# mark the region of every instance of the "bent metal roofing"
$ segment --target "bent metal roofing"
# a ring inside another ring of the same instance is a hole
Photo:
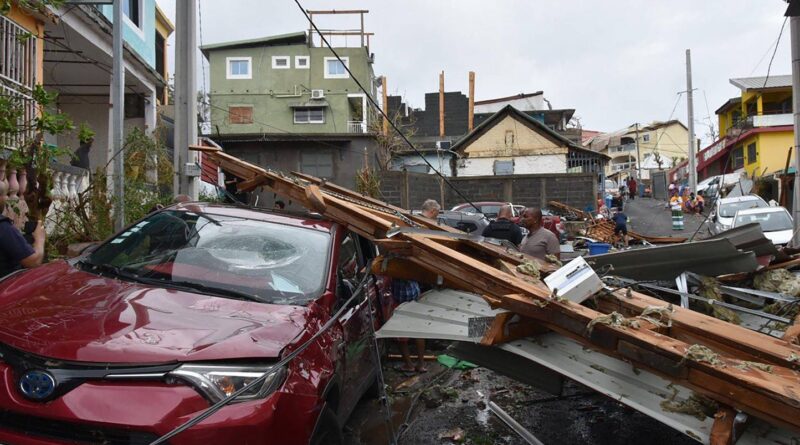
[[[284,34],[244,40],[224,42],[204,45],[199,48],[207,58],[209,51],[223,49],[248,47],[271,46],[294,44],[305,44],[307,41],[305,31]]]

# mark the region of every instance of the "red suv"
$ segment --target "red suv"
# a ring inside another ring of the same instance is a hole
[[[521,214],[525,207],[521,205],[514,205],[510,203],[502,202],[473,202],[474,206],[469,203],[460,204],[452,208],[451,211],[472,212],[482,213],[488,220],[494,220],[497,216],[501,207],[505,205],[511,205],[513,214],[512,222],[519,224]],[[541,209],[543,214],[543,227],[553,232],[562,244],[566,239],[566,231],[560,217],[545,209]],[[475,207],[479,208],[476,211]]]
[[[391,314],[388,278],[368,276],[368,261],[376,255],[375,245],[340,226],[324,220],[219,205],[187,204],[149,215],[78,259],[57,262],[7,276],[0,285],[0,443],[19,445],[70,444],[148,444],[264,374],[269,378],[202,422],[169,440],[169,444],[295,444],[340,443],[340,426],[375,380],[370,321],[375,320],[375,328]],[[359,283],[367,283],[363,298],[357,297],[338,321],[285,367],[272,366],[315,334],[354,292]]]

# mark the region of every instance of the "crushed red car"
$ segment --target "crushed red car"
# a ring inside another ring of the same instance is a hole
[[[512,222],[519,224],[521,214],[525,207],[521,205],[513,205],[512,203],[488,201],[484,202],[465,203],[457,205],[451,209],[451,211],[472,212],[481,213],[490,220],[494,220],[503,205],[511,205],[513,214]],[[559,216],[555,215],[547,209],[541,209],[543,214],[543,227],[551,231],[563,243],[566,239],[566,230]]]
[[[199,424],[170,439],[169,444],[302,444],[340,443],[342,425],[361,396],[377,387],[371,321],[376,329],[391,313],[389,279],[370,275],[367,262],[377,254],[375,245],[338,225],[319,219],[219,205],[186,204],[149,215],[81,257],[15,273],[0,282],[0,443],[19,445],[70,444],[148,444],[266,373],[267,380]],[[285,367],[277,368],[272,365],[317,333],[362,282],[366,287],[342,318]]]

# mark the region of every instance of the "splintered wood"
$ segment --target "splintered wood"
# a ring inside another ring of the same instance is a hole
[[[226,170],[241,179],[240,190],[248,190],[263,187],[294,201],[375,242],[383,254],[371,265],[376,273],[451,287],[482,295],[490,305],[512,311],[521,317],[512,319],[508,314],[497,320],[483,339],[485,344],[494,344],[523,335],[531,335],[545,328],[558,332],[602,353],[630,362],[736,410],[740,410],[774,424],[800,432],[800,347],[681,307],[667,308],[667,303],[630,290],[602,292],[596,296],[597,310],[557,298],[538,279],[516,272],[516,266],[527,260],[534,261],[544,276],[553,271],[554,266],[496,246],[457,237],[454,229],[437,226],[435,222],[398,208],[309,176],[298,174],[289,176],[244,162],[215,149],[196,147]],[[652,317],[653,308],[671,313]],[[406,230],[402,228],[437,229],[441,231]],[[621,322],[601,323],[604,318]]]

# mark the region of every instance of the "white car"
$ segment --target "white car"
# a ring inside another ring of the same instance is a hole
[[[754,195],[747,195],[736,197],[719,199],[714,204],[711,217],[711,232],[715,234],[731,229],[733,226],[735,216],[738,211],[743,210],[757,208],[765,208],[769,207],[768,203],[758,196]]]
[[[735,214],[733,227],[737,227],[752,223],[759,223],[765,236],[772,241],[775,245],[782,246],[790,242],[793,234],[793,219],[787,210],[783,207],[769,207],[765,208],[753,208],[744,210],[740,210]]]

